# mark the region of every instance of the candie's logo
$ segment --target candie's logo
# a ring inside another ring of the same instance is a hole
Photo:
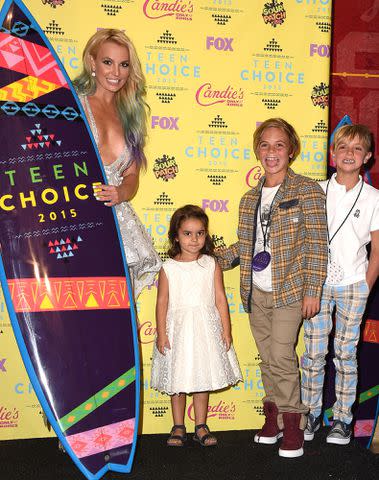
[[[170,179],[174,179],[176,176],[179,170],[174,156],[170,157],[165,154],[161,158],[157,158],[154,163],[153,171],[156,178],[158,179],[160,178],[166,182]]]
[[[315,85],[313,88],[311,96],[312,102],[314,106],[318,106],[323,109],[327,107],[329,103],[329,86],[322,82],[321,81],[320,85]]]
[[[166,1],[158,0],[145,0],[143,7],[143,11],[146,17],[150,19],[159,19],[163,17],[171,16],[175,16],[175,20],[192,20],[192,15],[194,8],[192,0],[164,0]]]
[[[272,2],[265,3],[262,14],[263,19],[266,24],[271,24],[271,26],[275,27],[284,23],[284,21],[286,18],[286,12],[284,8],[283,2],[279,2],[276,0],[272,0]]]
[[[155,338],[156,328],[152,323],[151,321],[146,321],[140,325],[138,329],[138,334],[140,343],[142,344],[146,344],[153,343]]]
[[[14,407],[10,409],[2,405],[0,405],[0,428],[7,428],[18,427],[19,412],[16,407]]]
[[[220,400],[217,404],[208,406],[208,411],[207,418],[218,417],[219,420],[234,420],[236,410],[236,406],[234,402],[227,403],[227,402]],[[193,407],[193,403],[187,408],[187,414],[189,418],[193,421],[195,420]]]
[[[212,84],[208,82],[200,86],[195,95],[197,103],[202,106],[209,106],[221,103],[224,103],[228,106],[243,106],[244,91],[240,88],[236,89],[230,85],[223,89],[218,89],[212,86]]]
[[[256,186],[259,180],[263,174],[264,174],[263,169],[260,165],[256,165],[247,172],[245,180],[247,185],[252,188]]]

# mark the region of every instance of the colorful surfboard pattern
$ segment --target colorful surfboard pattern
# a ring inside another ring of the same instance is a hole
[[[104,181],[104,173],[80,103],[62,66],[45,36],[22,2],[6,0],[0,14],[0,239],[1,255],[0,276],[12,324],[23,359],[34,388],[51,424],[73,460],[88,479],[100,479],[107,471],[130,472],[136,443],[139,396],[139,373],[137,331],[133,312],[129,277],[114,212],[94,199],[93,188]]]

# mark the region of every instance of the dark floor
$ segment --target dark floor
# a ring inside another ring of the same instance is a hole
[[[325,443],[326,431],[325,427],[315,438],[313,442],[306,442],[304,456],[296,459],[284,459],[277,456],[278,446],[257,445],[252,442],[254,431],[231,431],[218,433],[219,446],[215,448],[205,448],[193,443],[191,438],[184,448],[169,448],[165,446],[166,435],[143,435],[139,440],[133,470],[128,476],[110,472],[103,478],[107,480],[172,480],[176,479],[235,480],[368,480],[379,480],[379,455],[375,455],[354,441],[349,446],[333,446]],[[83,480],[84,478],[67,455],[58,450],[56,438],[16,441],[4,441],[0,443],[0,480]]]

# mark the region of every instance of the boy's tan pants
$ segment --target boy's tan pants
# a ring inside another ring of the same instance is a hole
[[[265,292],[254,287],[252,297],[251,312],[249,316],[251,329],[261,358],[260,366],[265,394],[263,401],[272,401],[277,405],[279,412],[290,412],[306,414],[308,410],[301,402],[300,395],[300,382],[297,356],[295,350],[298,334],[302,321],[302,305],[300,301],[284,307],[273,308],[272,292]]]

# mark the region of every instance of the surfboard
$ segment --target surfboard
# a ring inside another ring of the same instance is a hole
[[[140,382],[137,333],[128,270],[113,209],[105,206],[94,198],[94,188],[105,181],[104,170],[79,100],[62,65],[45,35],[21,0],[6,0],[0,12],[0,244],[1,251],[0,278],[16,339],[27,371],[42,408],[65,449],[82,473],[89,479],[100,479],[108,470],[127,473],[131,470],[136,444],[139,410],[139,388]]]

